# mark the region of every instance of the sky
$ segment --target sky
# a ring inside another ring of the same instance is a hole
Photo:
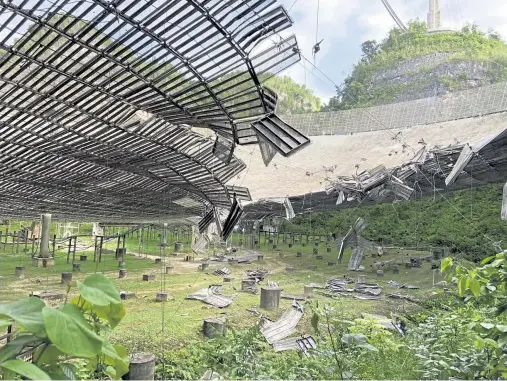
[[[294,26],[280,35],[284,36],[296,34],[301,52],[309,62],[304,59],[282,73],[290,76],[297,82],[307,86],[326,102],[335,92],[335,84],[340,85],[351,71],[353,66],[361,57],[360,43],[371,39],[382,40],[386,34],[395,24],[380,0],[277,0],[287,9],[294,22]],[[440,0],[442,28],[449,29],[459,29],[467,23],[476,23],[483,30],[493,29],[498,32],[507,40],[507,0]],[[429,5],[429,0],[389,0],[392,7],[404,23],[415,19],[426,20]],[[321,50],[313,61],[312,50],[314,43],[323,39]],[[313,62],[324,74],[312,67]]]

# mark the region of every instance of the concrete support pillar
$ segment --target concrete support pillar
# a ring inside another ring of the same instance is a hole
[[[313,286],[305,285],[304,288],[304,296],[307,298],[309,298],[313,296],[314,287]]]
[[[265,286],[267,287],[261,287],[260,303],[260,307],[266,310],[275,310],[279,308],[279,304],[281,295],[281,288],[275,287]]]
[[[164,223],[161,237],[161,245],[165,246],[167,243],[167,231],[168,223]]]
[[[51,218],[51,214],[43,214],[42,217],[41,231],[40,248],[40,255],[38,256],[45,258],[49,258],[50,256],[49,250],[50,230]]]
[[[203,332],[206,337],[211,338],[216,338],[214,337],[225,335],[226,331],[226,327],[225,322],[224,320],[216,318],[208,318],[204,320],[203,325]]]
[[[130,372],[126,375],[126,379],[131,380],[154,380],[155,368],[155,355],[148,353],[135,353],[130,360],[129,371]]]

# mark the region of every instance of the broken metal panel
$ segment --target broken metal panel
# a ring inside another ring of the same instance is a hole
[[[199,221],[198,225],[198,229],[200,234],[203,234],[211,223],[212,223],[215,218],[215,212],[213,208],[209,210],[208,211],[203,218]]]
[[[464,170],[473,157],[474,153],[472,149],[468,143],[463,148],[458,159],[454,165],[450,174],[445,178],[445,184],[448,186],[455,182],[458,177]]]
[[[503,191],[503,198],[502,205],[501,218],[502,220],[507,221],[507,182],[504,186]]]
[[[226,240],[230,235],[242,216],[243,210],[237,199],[235,197],[231,210],[230,208],[229,214],[223,225],[223,229],[221,233],[221,237]]]
[[[276,322],[262,326],[261,332],[269,344],[272,344],[289,336],[294,333],[296,327],[304,313],[304,309],[298,302],[294,301],[292,306],[288,308]]]
[[[224,184],[242,171],[246,164],[233,157],[234,145],[242,139],[242,143],[257,143],[256,139],[238,135],[237,123],[247,117],[256,120],[275,110],[277,95],[262,85],[269,77],[298,61],[300,57],[296,39],[291,36],[263,50],[259,43],[270,36],[291,26],[292,22],[283,8],[265,0],[254,2],[242,0],[222,4],[190,0],[171,2],[156,1],[142,6],[135,0],[111,2],[102,0],[72,3],[67,0],[52,1],[55,12],[48,12],[46,1],[0,1],[0,12],[5,19],[0,28],[0,48],[4,53],[0,67],[0,102],[3,106],[0,163],[2,205],[0,215],[32,218],[50,210],[57,218],[125,221],[198,216],[208,206],[227,208],[231,206]],[[218,136],[215,143],[190,131],[190,126],[205,127],[215,131]],[[178,205],[172,202],[188,196],[199,205]],[[157,27],[163,24],[173,26],[163,30]]]
[[[284,122],[275,114],[270,114],[252,124],[252,128],[257,132],[259,138],[261,136],[265,143],[269,145],[285,157],[289,156],[302,147],[310,143],[310,140],[304,135]]]
[[[311,350],[316,350],[317,346],[316,342],[312,336],[306,335],[307,336],[289,338],[282,340],[273,343],[273,349],[277,352],[285,351],[290,350],[298,350],[302,352],[306,356],[311,356]]]
[[[251,195],[249,189],[245,187],[227,185],[226,187],[228,192],[231,199],[235,197],[239,200],[242,201],[252,201]]]
[[[352,254],[349,261],[348,268],[350,270],[357,270],[359,267],[364,256],[364,250],[358,247],[354,249],[353,248]]]
[[[256,133],[257,138],[259,145],[259,147],[263,161],[266,167],[268,166],[276,154],[277,152],[275,148],[261,135],[257,132]]]
[[[230,163],[234,150],[234,142],[225,138],[218,134],[217,134],[214,146],[213,147],[213,155],[226,164]]]

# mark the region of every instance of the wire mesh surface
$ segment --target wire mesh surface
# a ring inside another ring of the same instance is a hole
[[[47,211],[59,218],[134,220],[201,215],[205,207],[231,208],[231,201],[224,184],[245,168],[245,164],[233,156],[234,144],[241,144],[236,128],[247,118],[254,121],[274,111],[277,96],[261,83],[301,58],[294,36],[261,50],[262,41],[291,26],[292,22],[283,7],[273,5],[274,1],[233,0],[226,2],[215,0],[136,1],[132,0],[13,0],[0,2],[0,175],[1,215],[12,217],[34,217]],[[189,126],[209,127],[221,135],[217,141],[192,133]]]

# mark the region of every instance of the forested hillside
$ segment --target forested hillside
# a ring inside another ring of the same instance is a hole
[[[474,25],[464,27],[461,31],[446,31],[427,33],[426,23],[414,22],[409,24],[408,33],[394,27],[381,43],[373,40],[362,43],[363,58],[355,65],[351,74],[324,109],[328,111],[372,106],[389,103],[393,103],[440,95],[453,91],[481,86],[507,79],[507,46],[497,33],[491,31],[486,33]]]
[[[507,247],[507,223],[500,219],[502,192],[502,184],[493,184],[476,189],[457,192],[451,195],[428,197],[421,200],[395,203],[388,203],[341,210],[307,214],[284,223],[283,228],[286,231],[306,233],[310,232],[321,233],[334,233],[338,236],[344,236],[353,222],[360,216],[369,224],[363,233],[363,237],[388,245],[419,246],[432,245],[438,246],[443,245],[449,246],[454,253],[462,253],[465,258],[475,258],[489,255],[495,251],[493,243],[503,240],[500,245]]]

